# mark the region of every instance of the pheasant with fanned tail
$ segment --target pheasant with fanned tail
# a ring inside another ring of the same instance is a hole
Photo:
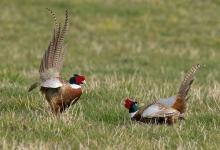
[[[53,18],[54,19],[55,27],[53,31],[53,35],[52,39],[49,43],[48,49],[46,51],[41,61],[40,70],[39,68],[40,78],[40,82],[36,82],[29,88],[29,92],[30,91],[39,86],[40,86],[40,90],[45,96],[54,114],[57,114],[62,112],[71,105],[76,103],[79,99],[82,93],[82,90],[81,85],[85,83],[85,77],[82,75],[75,74],[68,80],[70,81],[66,81],[61,78],[61,70],[63,65],[64,57],[64,38],[67,30],[68,22],[68,11],[66,11],[64,25],[58,24],[57,21],[55,14],[52,10],[48,9],[48,10]]]
[[[135,101],[127,97],[124,101],[124,105],[129,111],[131,119],[133,120],[150,123],[164,123],[171,124],[175,123],[178,119],[182,119],[184,118],[184,114],[186,110],[186,103],[189,98],[187,95],[189,91],[194,80],[194,76],[197,71],[202,66],[199,64],[192,66],[191,70],[186,74],[184,79],[182,82],[178,92],[177,95],[166,99],[161,99],[149,105],[141,107],[138,106],[138,102]]]

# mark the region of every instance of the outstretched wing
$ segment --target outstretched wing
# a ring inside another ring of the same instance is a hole
[[[48,48],[45,53],[41,61],[41,64],[39,70],[41,82],[41,86],[46,87],[56,88],[62,86],[62,84],[59,79],[60,77],[60,73],[63,65],[64,55],[64,49],[63,45],[64,41],[64,37],[67,30],[68,20],[68,12],[66,9],[65,20],[63,27],[62,28],[60,22],[58,25],[57,20],[55,14],[52,10],[48,9],[48,10],[54,19],[55,26],[52,39],[49,44]]]
[[[202,65],[198,64],[193,66],[192,67],[187,73],[184,78],[184,79],[181,84],[178,94],[182,99],[185,99],[186,95],[187,97],[188,91],[189,91],[194,79],[194,76],[198,69],[202,67],[200,66]]]

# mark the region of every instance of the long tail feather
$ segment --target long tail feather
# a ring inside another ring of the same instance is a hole
[[[193,66],[192,67],[187,73],[185,76],[183,81],[182,82],[177,95],[175,102],[172,107],[178,110],[180,113],[184,113],[186,109],[186,101],[190,98],[188,97],[187,96],[187,95],[189,91],[194,80],[195,73],[196,73],[199,68],[201,68],[201,66],[202,65],[198,64]]]
[[[181,84],[178,94],[181,98],[185,99],[187,95],[194,80],[195,73],[202,67],[200,66],[202,65],[198,64],[193,66],[192,67],[187,73],[184,78],[183,82]]]
[[[64,42],[64,38],[67,30],[69,17],[68,16],[68,12],[66,9],[65,20],[63,27],[62,27],[60,23],[57,22],[56,16],[54,12],[51,9],[47,8],[47,9],[51,15],[53,17],[55,26],[54,28],[52,40],[50,42],[48,48],[43,57],[40,67],[39,72],[42,73],[50,69],[51,68],[55,69],[59,74],[61,70],[63,65],[64,53],[64,45],[63,47]]]

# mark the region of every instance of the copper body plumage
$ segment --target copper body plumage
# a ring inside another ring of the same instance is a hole
[[[180,87],[178,92],[177,95],[171,97],[166,99],[161,99],[149,105],[140,107],[137,111],[132,113],[132,106],[137,103],[133,100],[129,98],[125,99],[124,104],[124,105],[129,111],[132,115],[131,118],[133,120],[150,123],[163,123],[172,124],[176,122],[176,121],[180,119],[184,119],[184,114],[186,110],[186,103],[189,98],[187,95],[194,80],[194,76],[197,71],[201,66],[202,65],[198,64],[193,66],[192,67],[189,71],[188,71],[183,80]]]
[[[50,106],[53,113],[57,114],[62,112],[71,105],[76,103],[79,99],[82,93],[82,90],[80,84],[83,84],[85,79],[84,76],[79,76],[81,80],[76,83],[72,84],[62,79],[60,73],[61,75],[61,70],[63,65],[64,57],[64,38],[67,30],[68,22],[68,11],[66,11],[65,17],[65,21],[63,26],[61,26],[60,22],[58,25],[57,20],[55,14],[52,10],[48,9],[48,10],[53,18],[54,19],[55,27],[53,31],[53,36],[49,44],[48,48],[44,54],[43,59],[42,57],[41,64],[39,69],[40,77],[40,82],[36,82],[29,88],[29,92],[30,91],[35,88],[35,87],[40,86],[40,91],[45,95],[46,99]]]
[[[74,88],[70,87],[68,83],[63,83],[63,86],[59,88],[51,88],[41,87],[40,90],[43,94],[45,94],[46,99],[48,102],[51,108],[53,113],[58,114],[56,113],[62,112],[71,105],[75,104],[79,99],[82,93],[82,89],[81,88],[77,89],[72,89]]]

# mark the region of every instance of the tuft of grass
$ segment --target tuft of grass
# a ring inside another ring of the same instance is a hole
[[[219,149],[220,131],[220,117],[219,113],[220,107],[220,84],[219,45],[220,47],[219,20],[220,6],[218,1],[186,1],[158,0],[153,1],[147,0],[122,0],[118,1],[114,0],[103,1],[99,0],[73,0],[62,1],[24,0],[16,1],[1,0],[0,19],[1,24],[0,31],[0,43],[1,47],[0,60],[0,94],[0,149]],[[79,102],[68,110],[57,119],[50,113],[49,108],[43,96],[37,91],[30,93],[26,92],[29,85],[38,79],[38,68],[43,54],[52,35],[52,20],[46,10],[47,6],[57,12],[57,19],[63,19],[65,9],[69,9],[71,22],[66,39],[66,54],[62,75],[67,80],[73,73],[80,73],[86,76],[88,84]],[[120,104],[125,97],[136,98],[141,104],[148,104],[161,97],[168,97],[176,94],[184,74],[196,62],[207,65],[197,75],[190,92],[191,97],[188,103],[185,121],[181,121],[172,126],[143,124],[130,121],[127,110]]]

